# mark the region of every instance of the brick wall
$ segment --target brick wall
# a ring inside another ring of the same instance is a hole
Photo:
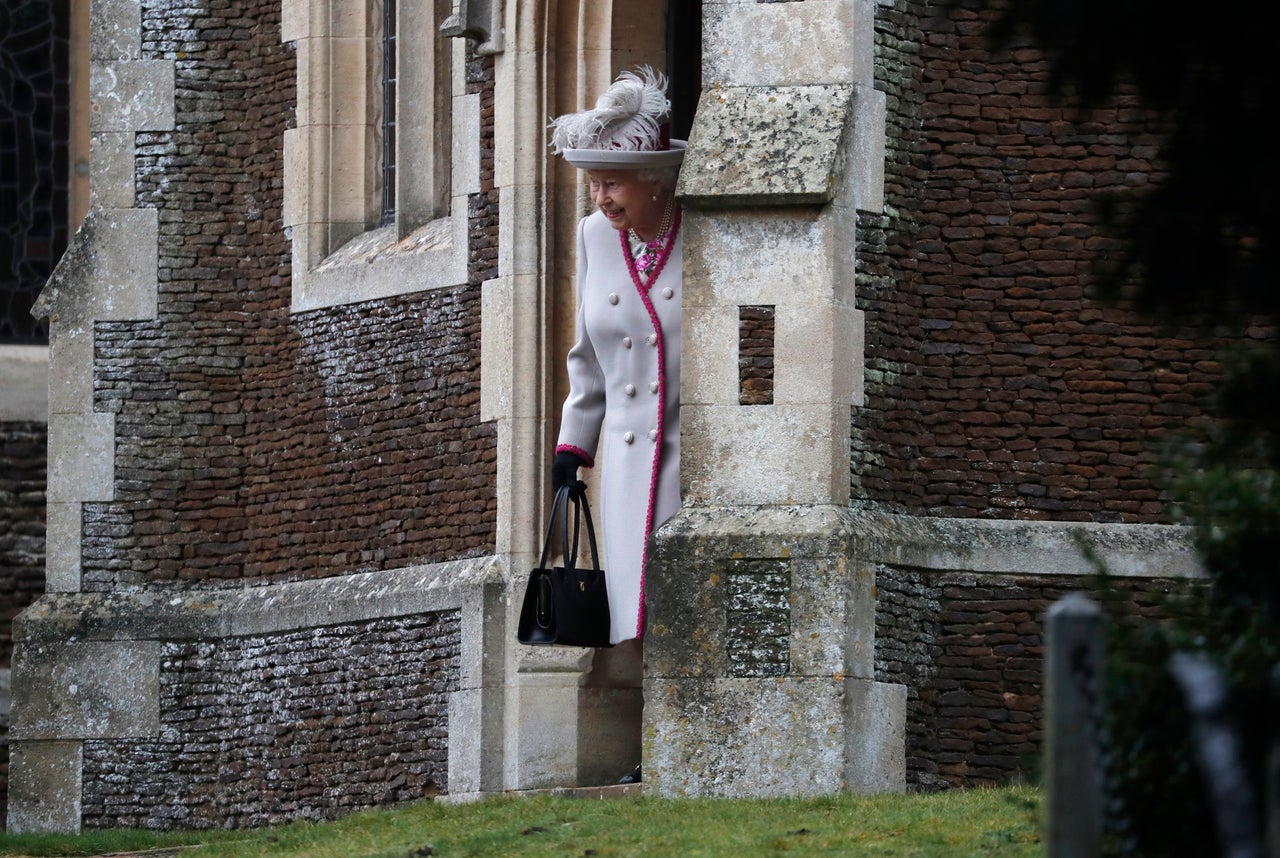
[[[179,0],[150,0],[142,5],[143,56],[176,62],[176,129],[137,136],[138,202],[160,211],[159,315],[154,322],[107,322],[96,325],[95,408],[116,413],[116,499],[84,506],[83,588],[90,591],[140,585],[223,585],[318,577],[489,554],[496,515],[494,429],[479,422],[479,284],[496,265],[496,205],[492,203],[492,143],[486,148],[488,193],[476,194],[469,209],[477,228],[468,284],[449,289],[300,314],[290,313],[290,244],[282,225],[282,136],[294,113],[294,50],[280,42],[279,2],[262,0],[219,6],[197,16]],[[492,61],[473,63],[469,86],[492,92]],[[485,124],[492,141],[492,94]]]
[[[447,699],[458,683],[460,624],[457,610],[398,620],[382,620],[270,635],[166,643],[160,671],[160,738],[85,741],[82,820],[85,829],[252,827],[299,819],[328,819],[362,807],[414,800],[448,791]]]
[[[1066,576],[1000,576],[882,568],[877,572],[876,643],[876,680],[906,684],[908,689],[906,746],[909,789],[921,789],[1036,782],[1040,769],[1043,705],[1044,614],[1051,604],[1066,593],[1089,588],[1090,582]],[[1194,586],[1185,581],[1145,579],[1114,579],[1123,609],[1131,617],[1160,617],[1162,598]]]
[[[1161,521],[1162,497],[1142,470],[1153,461],[1153,444],[1171,427],[1195,418],[1218,375],[1214,340],[1193,331],[1164,332],[1122,310],[1089,298],[1089,260],[1108,246],[1094,232],[1090,201],[1099,191],[1139,191],[1156,177],[1157,128],[1128,99],[1077,122],[1077,113],[1051,103],[1044,94],[1048,66],[1042,56],[1026,47],[998,57],[988,50],[983,32],[991,14],[910,0],[877,9],[878,87],[887,91],[886,215],[862,218],[858,255],[857,301],[866,312],[866,406],[853,414],[852,496],[902,511],[943,516],[1137,522]]]

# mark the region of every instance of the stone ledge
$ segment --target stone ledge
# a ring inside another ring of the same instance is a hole
[[[829,204],[835,196],[841,167],[842,140],[852,114],[854,88],[847,85],[814,85],[810,86],[755,86],[708,90],[700,99],[677,192],[682,203],[691,207],[737,207]]]

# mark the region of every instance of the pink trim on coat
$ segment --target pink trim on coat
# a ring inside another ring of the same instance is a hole
[[[589,468],[593,468],[595,464],[594,457],[580,447],[568,444],[560,444],[555,449],[555,453],[565,452],[569,452],[578,456],[582,461],[582,467]]]
[[[637,619],[636,638],[642,640],[646,616],[646,606],[644,596],[648,554],[648,539],[652,535],[657,485],[660,473],[661,454],[665,431],[665,398],[666,394],[665,347],[660,323],[648,293],[649,288],[656,282],[671,254],[681,226],[682,210],[676,206],[671,232],[659,256],[656,266],[647,281],[642,281],[636,268],[625,230],[619,230],[619,237],[627,267],[640,298],[650,317],[657,340],[658,358],[658,407],[655,449],[652,462],[640,580],[640,602]]]

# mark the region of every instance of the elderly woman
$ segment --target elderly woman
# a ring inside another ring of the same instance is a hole
[[[553,489],[577,479],[577,468],[601,465],[602,542],[611,614],[612,644],[644,637],[644,579],[648,538],[654,529],[679,509],[679,388],[681,300],[681,213],[673,194],[686,143],[670,139],[664,120],[669,111],[664,78],[647,67],[620,75],[591,110],[560,117],[553,122],[552,150],[586,172],[595,212],[579,221],[577,236],[577,339],[567,358],[570,391],[564,405],[552,473]]]

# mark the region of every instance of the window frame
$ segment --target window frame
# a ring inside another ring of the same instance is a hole
[[[394,0],[397,25],[395,218],[382,226],[382,170],[383,0],[285,0],[282,19],[282,39],[295,45],[298,72],[296,126],[285,132],[284,223],[293,245],[292,310],[304,311],[459,285],[467,281],[467,195],[479,192],[479,95],[465,95],[465,42],[440,37],[437,23],[450,13],[450,0]]]

